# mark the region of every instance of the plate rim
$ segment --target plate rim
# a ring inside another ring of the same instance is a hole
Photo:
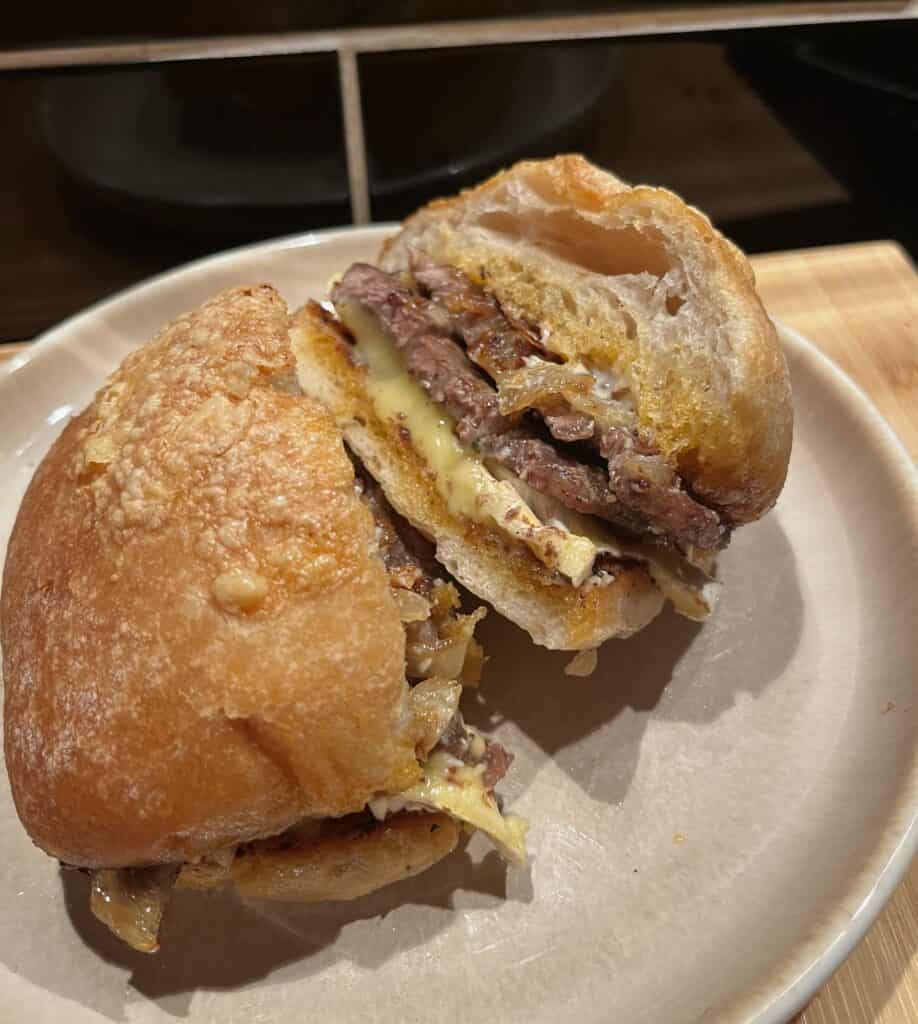
[[[805,1007],[853,951],[882,912],[907,873],[918,852],[918,746],[901,786],[902,794],[864,870],[853,879],[849,895],[861,897],[856,909],[840,927],[831,918],[773,970],[783,976],[798,970],[787,984],[763,976],[761,997],[748,991],[727,1008],[728,1018],[740,1024],[782,1024]],[[0,365],[0,395],[18,372],[43,353],[64,343],[69,332],[115,305],[188,275],[243,257],[327,244],[341,237],[363,236],[369,241],[380,240],[399,228],[397,223],[385,222],[364,225],[348,225],[300,232],[237,246],[170,268],[93,303],[40,334],[27,348]],[[782,342],[804,352],[863,415],[872,435],[906,488],[918,497],[918,464],[865,390],[815,343],[800,332],[772,316]],[[806,952],[813,945],[820,950],[814,954]]]
[[[822,949],[783,990],[768,998],[743,1024],[783,1024],[804,1008],[842,965],[878,918],[904,879],[918,853],[918,746],[913,751],[911,764],[902,785],[903,796],[897,804],[887,826],[879,836],[877,846],[868,863],[868,869],[878,858],[882,863],[877,873],[871,872],[872,881],[857,908],[839,931],[830,924],[817,932]],[[903,442],[872,399],[854,379],[813,341],[778,318],[772,317],[783,345],[788,340],[816,363],[824,374],[832,379],[837,388],[845,391],[866,418],[874,434],[874,440],[883,446],[890,462],[902,475],[902,481],[918,500],[918,466]],[[899,813],[909,815],[904,828],[896,829],[894,823]],[[893,842],[883,842],[891,831]],[[828,933],[837,931],[833,939]]]

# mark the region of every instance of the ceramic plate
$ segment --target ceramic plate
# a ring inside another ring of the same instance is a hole
[[[666,613],[632,641],[607,643],[593,678],[563,676],[565,657],[533,648],[521,633],[492,614],[483,628],[490,661],[480,702],[469,701],[469,718],[492,729],[518,756],[503,790],[513,808],[531,820],[529,870],[508,872],[481,836],[432,871],[354,904],[280,905],[180,893],[169,910],[161,954],[148,958],[120,946],[89,914],[84,876],[61,873],[22,833],[3,780],[0,806],[0,1018],[33,1021],[336,1021],[497,1020],[503,1022],[611,1022],[782,1021],[803,1004],[849,952],[901,878],[918,843],[915,680],[918,655],[918,487],[912,462],[862,394],[805,340],[784,329],[798,416],[789,481],[775,513],[740,531],[722,559],[725,586],[721,606],[703,627]],[[323,292],[328,276],[356,259],[374,257],[385,227],[302,236],[231,252],[160,277],[94,308],[49,333],[0,376],[0,536],[5,541],[21,494],[38,461],[71,412],[81,407],[125,353],[174,316],[233,284],[272,281],[292,305]]]

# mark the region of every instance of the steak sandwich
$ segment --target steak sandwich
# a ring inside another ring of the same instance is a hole
[[[353,898],[426,869],[456,848],[462,824],[487,832],[510,861],[523,861],[525,823],[502,813],[492,791],[509,766],[510,754],[465,724],[458,707],[463,684],[476,684],[483,655],[472,634],[483,609],[465,615],[423,538],[396,512],[356,457],[352,460],[328,411],[300,393],[294,374],[287,306],[270,286],[231,290],[175,322],[125,360],[85,411],[69,423],[38,469],[21,506],[9,545],[2,590],[5,755],[16,810],[34,842],[62,863],[91,873],[91,909],[134,949],[152,951],[172,887],[211,889],[230,886],[252,898],[306,901]]]
[[[416,213],[385,243],[375,264],[356,263],[334,279],[324,308],[312,303],[297,314],[293,337],[301,387],[330,407],[342,431],[394,508],[435,543],[437,558],[459,581],[548,647],[589,652],[609,637],[625,637],[649,623],[668,598],[683,615],[702,620],[713,607],[716,558],[737,527],[757,519],[773,505],[784,483],[793,434],[788,370],[773,326],[761,305],[747,259],[698,212],[664,189],[628,186],[575,155],[517,165],[456,198],[433,202]]]

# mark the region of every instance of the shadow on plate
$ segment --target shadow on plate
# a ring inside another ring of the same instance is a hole
[[[60,871],[65,905],[71,923],[79,938],[101,959],[129,970],[128,989],[123,986],[92,987],[92,994],[62,993],[119,1022],[128,1019],[127,1006],[136,1001],[129,989],[157,1003],[162,1010],[178,1018],[187,1017],[194,992],[228,990],[258,983],[288,966],[302,979],[324,970],[344,958],[363,968],[374,968],[395,955],[428,942],[454,919],[458,903],[465,910],[488,908],[507,901],[528,902],[533,898],[529,871],[509,871],[493,849],[477,860],[463,847],[420,876],[400,882],[354,902],[303,905],[242,900],[230,891],[207,894],[177,891],[171,902],[160,934],[161,950],[153,956],[132,951],[95,919],[89,908],[89,881],[87,875],[72,870]],[[397,926],[377,927],[391,912],[400,910]],[[366,929],[373,926],[373,942],[367,942]]]
[[[463,710],[470,722],[488,731],[510,721],[572,777],[593,798],[617,805],[624,800],[637,764],[642,737],[651,718],[672,722],[712,722],[733,706],[741,692],[754,697],[779,678],[796,651],[803,623],[803,607],[794,554],[777,515],[739,531],[723,560],[724,585],[718,606],[707,623],[699,624],[678,616],[669,607],[645,629],[626,641],[611,641],[601,649],[598,669],[588,678],[567,677],[562,671],[573,655],[535,647],[526,634],[491,612],[478,634],[491,656],[481,692],[467,698]],[[526,789],[545,758],[535,757],[535,770],[516,764],[517,783]]]

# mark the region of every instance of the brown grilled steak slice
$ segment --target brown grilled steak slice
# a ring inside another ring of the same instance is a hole
[[[379,550],[390,577],[398,585],[427,597],[431,594],[435,580],[442,574],[434,555],[434,546],[391,507],[380,486],[357,459],[352,457],[359,489],[372,514],[376,528]]]
[[[716,512],[699,503],[683,489],[681,480],[671,467],[654,451],[645,446],[626,429],[618,427],[603,430],[600,436],[599,451],[607,461],[610,484],[618,500],[650,524],[652,532],[673,539],[682,547],[692,546],[706,550],[719,548],[729,535]]]
[[[513,754],[496,741],[479,734],[477,747],[474,741],[475,736],[466,725],[461,712],[456,711],[437,743],[436,750],[443,751],[468,765],[483,765],[482,781],[485,788],[490,792],[505,775],[513,760]]]
[[[399,279],[367,264],[354,264],[331,292],[334,303],[355,303],[372,312],[404,356],[406,367],[436,402],[444,407],[457,422],[457,435],[466,443],[473,443],[480,434],[508,429],[514,422],[499,413],[497,392],[471,363],[461,346],[452,339],[446,315]]]
[[[488,455],[534,488],[578,512],[595,515],[635,535],[649,533],[684,548],[716,549],[728,535],[716,512],[702,505],[683,489],[681,480],[663,458],[622,427],[599,432],[598,449],[608,464],[607,470],[564,452],[532,428],[499,412],[497,391],[469,360],[474,350],[484,366],[513,368],[540,351],[529,335],[508,320],[495,300],[453,268],[427,267],[417,271],[418,280],[435,298],[425,298],[400,278],[366,264],[354,264],[331,292],[335,303],[355,303],[373,314],[404,356],[406,368],[432,398],[455,418],[458,438]],[[591,437],[596,443],[596,425],[590,417],[564,412],[546,418],[549,431],[565,442]],[[465,350],[454,338],[460,336],[469,348]]]
[[[427,265],[414,270],[414,278],[435,306],[445,312],[453,331],[463,342],[471,359],[493,376],[524,366],[527,358],[532,357],[555,359],[538,344],[534,334],[518,323],[507,317],[494,296],[490,295],[460,271],[453,267]]]

